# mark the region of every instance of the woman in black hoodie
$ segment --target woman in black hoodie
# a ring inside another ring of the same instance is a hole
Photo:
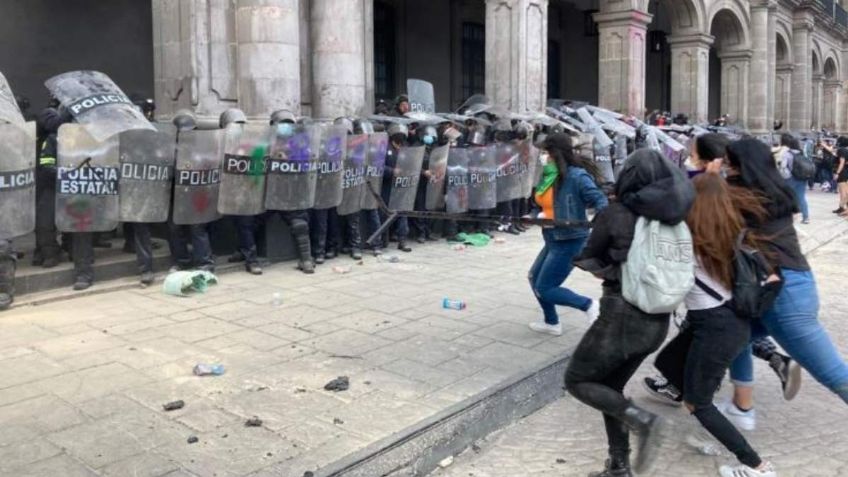
[[[620,174],[615,190],[616,199],[595,218],[592,232],[582,253],[575,260],[575,265],[603,279],[603,293],[600,303],[599,319],[588,330],[572,356],[565,378],[568,391],[582,402],[603,412],[610,452],[605,470],[590,475],[597,477],[624,477],[631,476],[629,458],[629,430],[636,432],[639,438],[634,468],[639,473],[647,471],[652,463],[660,436],[661,418],[635,405],[622,394],[623,389],[644,359],[662,344],[668,332],[669,314],[647,314],[625,301],[622,295],[621,264],[626,261],[633,238],[635,225],[640,216],[674,226],[685,219],[695,197],[694,189],[686,174],[656,151],[641,148],[632,154]]]

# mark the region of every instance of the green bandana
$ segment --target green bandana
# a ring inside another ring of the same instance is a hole
[[[536,187],[536,194],[543,194],[555,183],[558,176],[559,172],[555,164],[551,162],[544,165],[542,177],[539,183]]]

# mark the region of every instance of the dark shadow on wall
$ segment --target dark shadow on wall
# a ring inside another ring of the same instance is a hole
[[[152,15],[150,0],[1,0],[0,9],[0,70],[6,77],[16,95],[27,97],[31,103],[30,113],[35,113],[46,105],[48,94],[43,81],[54,75],[68,71],[83,69],[98,70],[110,76],[128,95],[137,94],[144,97],[153,97],[153,72]]]

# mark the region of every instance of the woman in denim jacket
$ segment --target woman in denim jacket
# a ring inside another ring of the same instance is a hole
[[[543,144],[541,158],[544,164],[543,176],[536,188],[535,199],[542,209],[540,217],[560,220],[587,221],[587,208],[592,208],[597,212],[609,205],[606,196],[596,184],[601,175],[592,161],[575,154],[571,137],[563,133],[556,133],[547,138]],[[573,268],[572,260],[582,249],[589,234],[586,227],[543,227],[544,246],[530,270],[528,277],[533,291],[544,313],[544,321],[533,322],[529,325],[532,330],[558,336],[562,334],[562,329],[555,305],[567,306],[583,311],[592,322],[598,316],[598,306],[595,301],[561,286]]]

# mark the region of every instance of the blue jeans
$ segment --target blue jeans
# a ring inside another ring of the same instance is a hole
[[[787,179],[787,183],[795,193],[802,215],[803,220],[809,220],[809,211],[806,196],[806,182],[793,178]]]
[[[783,269],[784,286],[774,305],[761,319],[752,323],[752,340],[770,334],[783,349],[817,380],[848,403],[848,366],[817,318],[819,303],[815,280],[812,272]],[[750,386],[753,382],[753,364],[750,344],[733,362],[730,369],[731,379],[737,384]]]
[[[546,324],[554,325],[560,323],[556,310],[556,305],[567,306],[584,311],[589,309],[593,300],[589,298],[578,294],[560,285],[565,281],[573,268],[573,258],[582,250],[587,238],[581,238],[573,240],[557,241],[549,239],[545,233],[545,246],[537,257],[529,272],[528,277],[533,291],[543,311]]]

